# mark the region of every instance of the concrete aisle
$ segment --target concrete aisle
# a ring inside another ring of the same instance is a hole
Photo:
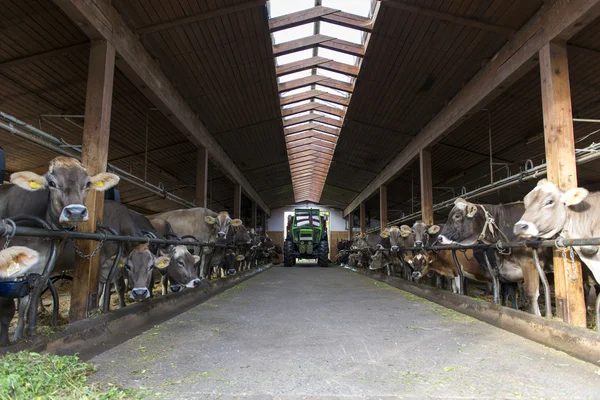
[[[594,366],[381,283],[340,268],[299,267],[288,269],[275,267],[172,319],[92,359],[99,369],[94,379],[107,380],[143,390],[148,398],[181,399],[210,398],[295,399],[301,396],[431,398],[532,398],[583,399],[600,397],[600,369]]]

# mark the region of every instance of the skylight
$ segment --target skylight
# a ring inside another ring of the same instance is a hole
[[[269,0],[270,28],[281,99],[283,122],[296,201],[308,201],[319,202],[331,161],[360,66],[359,60],[364,56],[366,39],[374,23],[375,0]],[[316,167],[323,172],[313,175],[306,173]],[[347,19],[348,13],[355,15]]]

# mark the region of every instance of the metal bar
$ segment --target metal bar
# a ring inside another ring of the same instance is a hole
[[[579,122],[596,123],[600,123],[600,119],[588,119],[576,118],[572,118],[573,122]]]
[[[546,312],[545,318],[552,319],[552,315],[551,300],[549,284],[548,280],[540,264],[539,259],[536,248],[532,248],[532,253],[534,261],[536,268],[544,289],[545,308]]]
[[[494,304],[499,304],[499,293],[500,289],[499,286],[499,281],[498,277],[490,263],[488,255],[487,250],[485,251],[484,252],[485,266],[488,271],[489,275],[490,273],[493,289],[493,298]]]
[[[459,290],[459,294],[464,295],[464,285],[465,281],[464,278],[464,274],[462,266],[459,261],[456,255],[456,250],[452,250],[452,256],[458,271],[460,283]]]
[[[80,155],[64,149],[65,143],[61,140],[47,133],[12,116],[0,111],[0,116],[11,123],[0,121],[0,129],[53,151],[64,156],[80,159]],[[133,175],[128,172],[109,163],[107,164],[108,170],[116,173],[125,181],[147,191],[188,208],[196,207],[193,203],[167,192],[160,187],[144,182],[144,180]],[[81,149],[73,146],[68,146],[77,153],[81,153]],[[19,128],[24,129],[32,133],[25,132]]]

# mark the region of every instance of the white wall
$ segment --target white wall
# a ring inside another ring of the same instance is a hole
[[[316,208],[322,211],[329,212],[330,214],[330,220],[329,231],[342,231],[346,230],[346,224],[343,218],[343,211],[329,207],[325,207],[320,205],[309,203],[303,203],[296,206],[290,206],[274,209],[271,210],[271,215],[267,220],[267,231],[284,231],[284,216],[285,212],[293,212],[295,208]]]

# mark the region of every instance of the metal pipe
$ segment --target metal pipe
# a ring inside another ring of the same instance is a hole
[[[499,304],[499,280],[497,275],[494,270],[494,269],[491,265],[487,252],[487,250],[483,251],[485,261],[485,265],[484,265],[490,275],[492,283],[493,291],[493,298],[494,304]]]
[[[550,292],[549,283],[545,274],[540,264],[539,259],[536,248],[533,248],[532,251],[533,258],[536,268],[544,289],[544,294],[546,315],[544,316],[550,320],[552,317],[551,299]]]
[[[458,271],[459,278],[460,282],[459,290],[459,294],[464,295],[464,282],[465,284],[464,276],[464,272],[462,266],[459,261],[456,255],[456,250],[452,250],[452,256]]]
[[[80,156],[64,149],[65,143],[61,140],[38,129],[5,113],[0,111],[0,116],[12,123],[0,122],[0,129],[7,131],[9,133],[65,156],[75,158],[80,160]],[[187,208],[192,208],[196,206],[193,203],[174,195],[164,191],[160,187],[150,184],[122,169],[111,164],[107,164],[107,169],[119,175],[123,180],[140,188],[181,205]],[[81,149],[70,146],[71,149],[79,153]],[[27,133],[13,125],[16,125],[31,132]]]
[[[572,118],[573,122],[579,122],[596,123],[600,123],[600,120],[598,119],[588,119],[576,118]]]

